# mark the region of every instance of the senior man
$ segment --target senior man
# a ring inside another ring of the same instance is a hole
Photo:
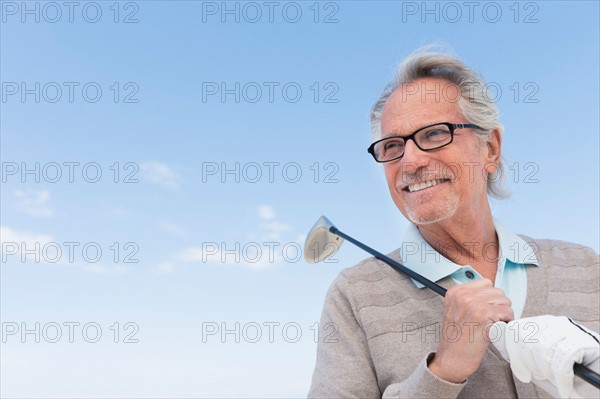
[[[454,56],[421,50],[408,57],[372,109],[371,122],[375,140],[368,150],[382,164],[391,196],[398,209],[411,223],[401,247],[388,255],[449,290],[444,299],[374,258],[370,258],[340,273],[328,291],[320,325],[334,325],[337,331],[334,339],[320,340],[309,397],[494,398],[532,398],[549,396],[544,390],[513,377],[514,370],[490,342],[491,323],[542,315],[565,315],[593,331],[599,331],[599,299],[598,255],[587,247],[562,241],[533,239],[513,232],[492,216],[488,196],[503,197],[501,152],[503,130],[495,105],[485,96],[483,79]],[[517,357],[524,352],[516,349]]]

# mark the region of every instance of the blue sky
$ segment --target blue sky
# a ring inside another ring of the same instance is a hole
[[[421,45],[443,41],[492,85],[506,130],[503,149],[513,198],[492,204],[494,215],[515,231],[529,236],[578,242],[599,250],[599,39],[597,2],[478,2],[471,11],[462,3],[363,1],[319,2],[275,2],[271,21],[265,3],[228,2],[225,6],[240,13],[224,13],[222,2],[176,1],[78,2],[71,12],[62,3],[26,2],[33,14],[23,13],[22,2],[1,1],[0,45],[2,90],[0,155],[2,159],[1,219],[2,250],[0,306],[3,336],[1,356],[2,395],[14,397],[150,396],[301,397],[308,391],[316,350],[314,335],[326,290],[339,271],[360,261],[366,255],[348,245],[336,256],[337,263],[307,265],[297,252],[314,221],[323,213],[345,231],[385,252],[398,247],[407,224],[389,197],[382,170],[365,151],[370,142],[368,111],[400,60]],[[33,331],[39,322],[40,343],[33,334],[21,336],[23,327]],[[40,262],[21,253],[37,246]],[[69,322],[77,323],[71,343],[68,336]],[[57,324],[63,336],[51,343]],[[103,334],[94,344],[94,330]]]

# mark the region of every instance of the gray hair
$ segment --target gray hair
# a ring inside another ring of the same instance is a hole
[[[482,142],[489,141],[492,130],[497,129],[503,135],[504,127],[499,121],[499,113],[497,108],[486,92],[486,83],[478,73],[468,67],[456,57],[443,53],[429,51],[430,46],[418,50],[405,59],[398,69],[395,78],[387,84],[372,108],[370,116],[372,135],[374,141],[381,137],[381,118],[385,103],[396,89],[402,85],[410,83],[423,78],[433,78],[444,79],[459,88],[458,106],[464,117],[471,123],[478,125],[481,129],[472,130]],[[510,191],[504,188],[505,166],[501,158],[497,171],[487,176],[487,194],[497,199],[504,199],[510,197]]]

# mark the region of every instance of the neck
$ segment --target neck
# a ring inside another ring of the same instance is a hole
[[[499,242],[497,237],[489,204],[483,212],[472,213],[465,215],[455,215],[451,218],[436,223],[417,226],[424,239],[438,252],[453,262],[460,265],[469,265],[479,272],[483,277],[495,281],[499,251]]]

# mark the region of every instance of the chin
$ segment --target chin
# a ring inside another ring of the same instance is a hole
[[[434,206],[430,206],[434,204],[426,204],[423,206],[418,206],[413,208],[407,207],[405,214],[408,220],[414,224],[418,225],[433,224],[451,218],[456,212],[458,208],[458,198],[452,197],[447,199],[441,204],[437,204]]]

